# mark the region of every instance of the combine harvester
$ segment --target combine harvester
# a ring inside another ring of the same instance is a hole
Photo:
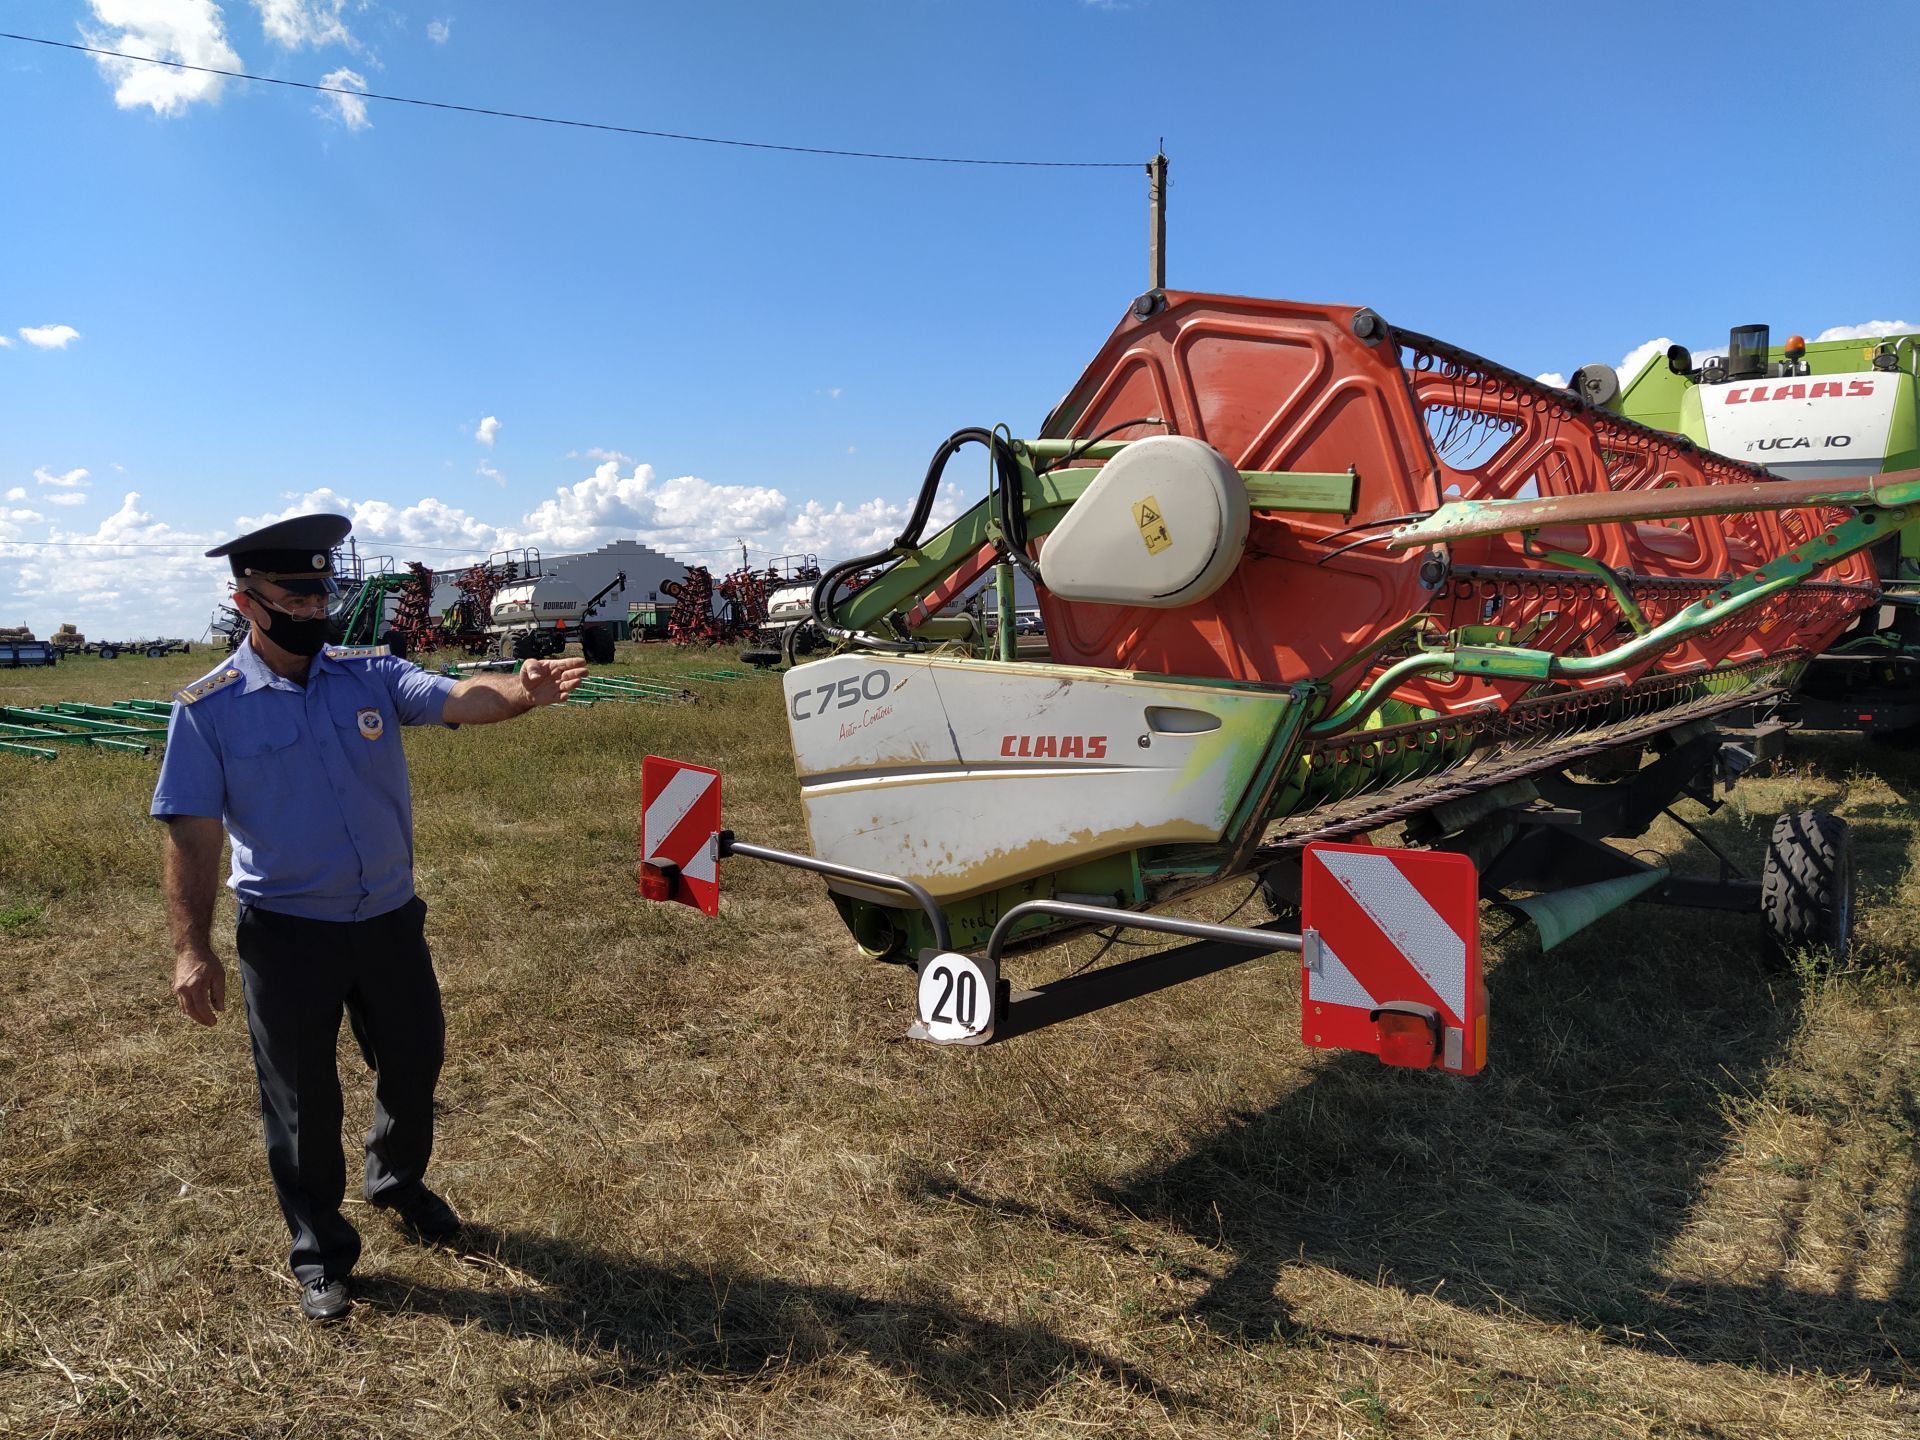
[[[1609,408],[1729,455],[1761,464],[1781,478],[1858,479],[1920,466],[1920,333],[1811,343],[1795,335],[1775,347],[1768,325],[1742,325],[1731,330],[1725,355],[1707,356],[1701,364],[1681,345],[1642,367]],[[1845,633],[1811,664],[1785,714],[1801,729],[1850,730],[1911,741],[1920,735],[1920,544],[1920,527],[1911,527],[1873,547],[1874,568],[1888,588],[1882,606],[1863,609]],[[1607,367],[1593,365],[1580,373],[1583,393],[1595,400],[1621,387]]]
[[[1816,811],[1779,817],[1761,877],[1679,875],[1605,842],[1638,835],[1684,796],[1701,803],[1779,745],[1781,726],[1753,723],[1883,591],[1867,551],[1919,513],[1920,473],[1784,481],[1360,309],[1154,290],[1141,297],[1033,439],[967,429],[939,446],[907,528],[891,549],[830,568],[815,587],[813,621],[840,649],[787,672],[783,684],[812,856],[745,843],[720,827],[717,772],[650,757],[643,782],[641,893],[716,909],[719,858],[747,855],[819,872],[861,951],[918,971],[917,1037],[971,1045],[1005,1039],[1278,950],[1301,954],[1303,1040],[1372,1052],[1390,1063],[1474,1074],[1487,1055],[1477,927],[1482,900],[1532,921],[1548,946],[1631,900],[1751,912],[1783,948],[1848,946],[1853,868],[1845,824]],[[1165,933],[1190,943],[1024,989],[1003,974],[1015,953],[1110,925]],[[1002,615],[993,654],[952,602],[995,566],[1009,607],[1015,565],[1035,581],[1052,658],[1015,660],[1012,616]],[[1165,915],[1168,904],[1239,877],[1258,884],[1277,918],[1266,926],[1213,925]],[[935,536],[922,533],[947,464],[975,444],[991,458],[990,496]],[[1395,825],[1394,847],[1366,838]]]

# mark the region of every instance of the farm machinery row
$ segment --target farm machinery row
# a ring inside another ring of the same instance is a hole
[[[453,649],[469,655],[524,659],[559,655],[570,642],[577,642],[589,663],[604,664],[613,660],[616,635],[610,623],[594,619],[603,606],[625,589],[626,573],[620,572],[593,596],[544,568],[538,549],[527,547],[494,553],[485,562],[463,567],[452,574],[453,599],[449,605],[435,609],[436,573],[417,560],[398,571],[387,558],[341,567],[347,598],[336,628],[338,643],[353,645],[383,643],[399,655]]]
[[[1781,745],[1778,710],[1843,633],[1873,633],[1890,592],[1875,559],[1920,510],[1920,471],[1783,477],[1617,413],[1615,394],[1553,387],[1361,309],[1153,290],[1139,299],[1034,437],[963,429],[937,448],[908,525],[890,549],[830,567],[812,588],[811,622],[834,650],[785,673],[785,700],[811,856],[755,845],[721,826],[716,772],[655,757],[646,767],[641,893],[716,908],[720,858],[759,858],[820,873],[858,949],[917,971],[917,1036],[951,1044],[999,1041],[1278,950],[1302,956],[1302,1039],[1413,1066],[1475,1073],[1487,1056],[1478,910],[1488,902],[1534,924],[1548,946],[1630,901],[1757,913],[1779,946],[1845,948],[1852,923],[1852,861],[1845,825],[1817,811],[1779,817],[1761,874],[1689,875],[1618,846],[1688,797],[1703,804]],[[1028,987],[1005,971],[1020,953],[1107,926],[1159,932],[1186,943]],[[1018,660],[1011,614],[989,632],[962,603],[985,576],[1010,611],[1016,567],[1034,582],[1052,658]],[[1177,902],[1237,878],[1259,886],[1275,918],[1261,926],[1208,924],[1166,913]],[[942,530],[926,532],[946,466],[977,451],[991,471],[988,497]]]
[[[94,655],[107,660],[115,660],[124,654],[158,658],[166,655],[191,653],[192,643],[181,638],[157,638],[90,642],[72,624],[62,624],[49,640],[38,640],[27,627],[0,628],[0,668],[21,668],[56,665],[63,656]]]
[[[810,617],[812,588],[821,574],[816,556],[807,554],[777,556],[766,568],[744,567],[717,580],[705,566],[690,566],[684,579],[667,582],[662,589],[674,603],[666,621],[666,637],[677,645],[714,645],[744,640],[758,643],[741,655],[750,663],[773,663],[792,656],[789,633]]]

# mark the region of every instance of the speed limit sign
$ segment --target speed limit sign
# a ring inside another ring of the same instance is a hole
[[[917,1019],[909,1034],[939,1044],[982,1043],[991,1038],[994,1016],[996,979],[989,964],[956,952],[927,952],[920,963],[917,998]]]

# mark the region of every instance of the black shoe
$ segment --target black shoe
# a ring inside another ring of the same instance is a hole
[[[392,1211],[405,1231],[414,1238],[433,1244],[449,1244],[461,1236],[462,1224],[456,1212],[439,1196],[423,1185],[418,1185],[399,1197],[372,1202],[376,1207]]]
[[[309,1321],[331,1321],[345,1317],[350,1307],[350,1287],[345,1277],[324,1277],[319,1280],[307,1283],[303,1286],[300,1298],[300,1311]]]

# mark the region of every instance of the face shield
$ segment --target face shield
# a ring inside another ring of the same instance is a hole
[[[266,584],[250,583],[239,587],[252,598],[269,609],[297,620],[335,619],[347,608],[348,597],[331,577],[303,577],[276,582],[257,575],[252,581],[266,581]]]

